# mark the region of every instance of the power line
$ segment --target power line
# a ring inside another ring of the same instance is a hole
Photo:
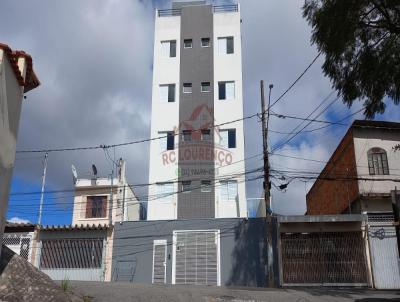
[[[316,61],[321,54],[319,51],[317,55],[306,68],[296,79],[278,98],[271,104],[267,110],[270,109],[286,95],[297,83],[311,67]]]
[[[50,149],[24,150],[17,150],[16,153],[44,153],[57,152],[78,151],[93,150],[102,149],[106,149],[131,145],[143,143],[161,139],[168,137],[170,135],[161,136],[150,138],[138,140],[108,145],[86,146],[84,147],[58,148]],[[251,115],[241,118],[222,123],[216,125],[210,126],[210,129],[216,128],[222,126],[238,122],[253,118],[259,115],[256,113]],[[184,134],[182,132],[177,132],[172,134],[175,136]],[[198,129],[192,132],[201,131],[201,129]]]

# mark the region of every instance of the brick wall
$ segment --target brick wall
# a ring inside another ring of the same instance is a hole
[[[308,215],[335,214],[341,213],[349,206],[349,200],[354,202],[358,197],[359,193],[357,180],[327,180],[326,178],[350,178],[358,176],[357,175],[354,146],[353,133],[352,129],[350,128],[331,157],[312,187],[308,193],[306,198]]]

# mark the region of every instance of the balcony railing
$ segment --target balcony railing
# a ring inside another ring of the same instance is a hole
[[[227,12],[238,12],[238,5],[236,4],[232,5],[227,5],[213,6],[213,9],[214,13]]]
[[[215,13],[234,12],[238,12],[238,5],[236,4],[232,5],[225,5],[213,6],[213,12]],[[182,15],[181,14],[181,9],[179,8],[177,9],[166,9],[158,10],[158,17],[178,16]]]

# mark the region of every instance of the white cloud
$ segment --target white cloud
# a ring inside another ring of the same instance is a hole
[[[20,218],[18,217],[13,217],[7,220],[7,221],[11,223],[18,223],[22,224],[31,223],[29,220]]]

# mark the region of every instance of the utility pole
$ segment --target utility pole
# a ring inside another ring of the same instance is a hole
[[[262,79],[260,82],[261,98],[261,107],[262,111],[261,116],[262,127],[263,143],[264,174],[264,180],[263,184],[264,194],[264,200],[266,208],[267,232],[267,237],[266,241],[267,247],[267,261],[268,287],[276,287],[275,281],[274,262],[274,249],[272,241],[273,236],[272,235],[274,229],[273,224],[272,214],[270,206],[271,195],[270,194],[270,178],[268,148],[268,130],[271,93],[273,86],[271,83],[269,86],[269,94],[268,107],[269,108],[265,109],[265,104],[264,81]]]
[[[47,168],[47,162],[48,154],[46,151],[44,158],[44,165],[42,179],[41,194],[39,210],[38,222],[37,222],[39,226],[41,225],[42,221],[42,214],[44,198],[44,192],[46,176]]]

